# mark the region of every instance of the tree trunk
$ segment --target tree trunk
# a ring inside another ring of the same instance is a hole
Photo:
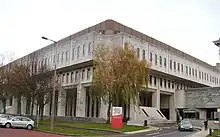
[[[26,109],[26,114],[30,114],[30,110],[31,102],[31,98],[27,98]]]
[[[17,114],[21,115],[21,96],[19,94],[17,97]]]
[[[44,108],[44,104],[40,104],[40,117],[42,121],[43,119]]]
[[[3,113],[6,114],[6,99],[4,99],[2,100],[3,104]]]
[[[33,116],[34,106],[34,99],[35,101],[34,97],[32,97],[31,104],[31,116]]]
[[[110,123],[110,115],[111,115],[111,105],[112,105],[112,100],[111,99],[109,99],[109,102],[108,102],[108,110],[107,110],[107,123]],[[110,98],[110,97],[109,97]]]

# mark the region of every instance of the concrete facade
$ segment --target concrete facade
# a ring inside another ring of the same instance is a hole
[[[48,68],[53,69],[56,61],[58,72],[58,79],[61,89],[58,94],[57,105],[57,116],[90,117],[98,117],[106,119],[107,115],[107,105],[101,101],[91,98],[87,89],[91,85],[93,69],[91,61],[93,61],[92,52],[98,44],[115,45],[122,45],[126,42],[129,42],[137,51],[137,57],[140,59],[147,59],[151,65],[151,69],[148,87],[148,93],[143,98],[142,106],[153,107],[163,110],[164,115],[170,119],[175,120],[176,118],[175,108],[177,107],[175,102],[182,98],[175,94],[177,90],[182,90],[190,88],[209,87],[220,86],[220,71],[214,66],[212,66],[183,52],[155,39],[130,28],[112,20],[108,20],[103,22],[60,40],[57,45],[52,44],[45,47],[11,63],[33,63],[38,65],[37,69],[44,63]],[[126,110],[127,118],[129,114],[130,119],[135,119],[135,109],[139,109],[130,105]],[[47,104],[44,112],[45,116],[50,114],[50,105]],[[16,109],[16,102],[14,98],[13,102],[12,109]]]

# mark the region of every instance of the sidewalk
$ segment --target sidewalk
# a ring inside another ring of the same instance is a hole
[[[206,130],[202,129],[201,131],[197,132],[196,133],[189,136],[187,137],[205,137],[209,134],[209,130]]]

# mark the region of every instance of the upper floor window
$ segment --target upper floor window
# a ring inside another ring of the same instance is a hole
[[[83,46],[82,53],[83,57],[85,54],[85,44]]]
[[[199,79],[201,79],[201,72],[199,70]]]
[[[144,57],[141,58],[145,59],[145,50],[141,51],[143,52],[142,56]]]
[[[168,81],[168,88],[172,87],[171,86],[170,84],[171,84],[169,79]]]
[[[53,59],[53,63],[55,63],[55,61],[56,55],[54,55]]]
[[[162,57],[160,55],[160,66],[162,66]]]
[[[162,87],[163,82],[162,84],[163,81],[161,77],[160,80],[160,87]]]
[[[89,67],[87,70],[87,79],[88,81],[91,75],[91,72]]]
[[[75,82],[79,81],[78,80],[78,74],[79,76],[78,71],[76,71],[75,74]]]
[[[63,63],[64,56],[64,52],[62,52],[61,59],[61,63]]]
[[[71,72],[70,82],[73,82],[74,76],[74,72]]]
[[[64,82],[65,74],[63,74],[62,77],[62,82]]]
[[[174,70],[176,70],[176,62],[174,60],[173,64],[174,62]]]
[[[183,72],[183,64],[181,64],[181,72]]]
[[[191,75],[191,67],[189,67],[189,75]]]
[[[195,75],[197,78],[197,69],[195,69]]]
[[[166,84],[166,79],[164,79],[164,87],[165,89],[167,85]]]
[[[178,62],[177,67],[178,73],[180,70],[180,62],[179,64]]]
[[[186,66],[186,74],[188,74],[188,66]]]
[[[66,61],[68,61],[69,57],[69,53],[70,52],[66,51]]]
[[[140,50],[141,49],[137,48],[137,57],[139,60],[140,56]]]
[[[172,60],[170,60],[170,68],[172,71]]]
[[[77,49],[77,58],[79,58],[80,52],[80,46],[78,46]]]
[[[192,74],[194,77],[194,69],[192,67]]]
[[[75,58],[75,49],[72,49],[72,60],[76,59]]]
[[[157,54],[155,54],[155,65],[157,65]]]
[[[88,54],[92,53],[91,52],[91,43],[89,43],[88,48]]]
[[[60,56],[60,54],[58,52],[57,58],[57,62],[59,62]]]
[[[174,89],[174,81],[172,81],[172,89]]]
[[[150,52],[150,61],[151,63],[153,59],[152,55],[152,52]]]
[[[85,68],[84,70],[83,68],[82,73],[81,79],[84,80],[85,72]]]
[[[69,73],[67,73],[66,79],[66,83],[69,83]]]
[[[156,76],[154,76],[154,83],[155,87],[157,83],[156,81],[156,79],[157,81]]]
[[[152,75],[149,76],[149,82],[151,86],[152,84]]]
[[[165,57],[164,60],[164,67],[166,67],[166,62],[167,62]]]

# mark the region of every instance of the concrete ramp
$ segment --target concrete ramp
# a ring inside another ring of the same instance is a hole
[[[142,126],[144,125],[144,121],[148,120],[147,121],[147,124],[150,125],[162,123],[166,123],[169,122],[159,109],[152,107],[148,107],[140,106],[136,112],[135,112],[136,114],[136,118],[133,120],[128,121],[127,125],[133,125]]]
[[[147,118],[147,120],[168,120],[166,118],[159,109],[152,107],[146,107],[140,106],[140,108],[142,112],[143,113],[144,113]]]

